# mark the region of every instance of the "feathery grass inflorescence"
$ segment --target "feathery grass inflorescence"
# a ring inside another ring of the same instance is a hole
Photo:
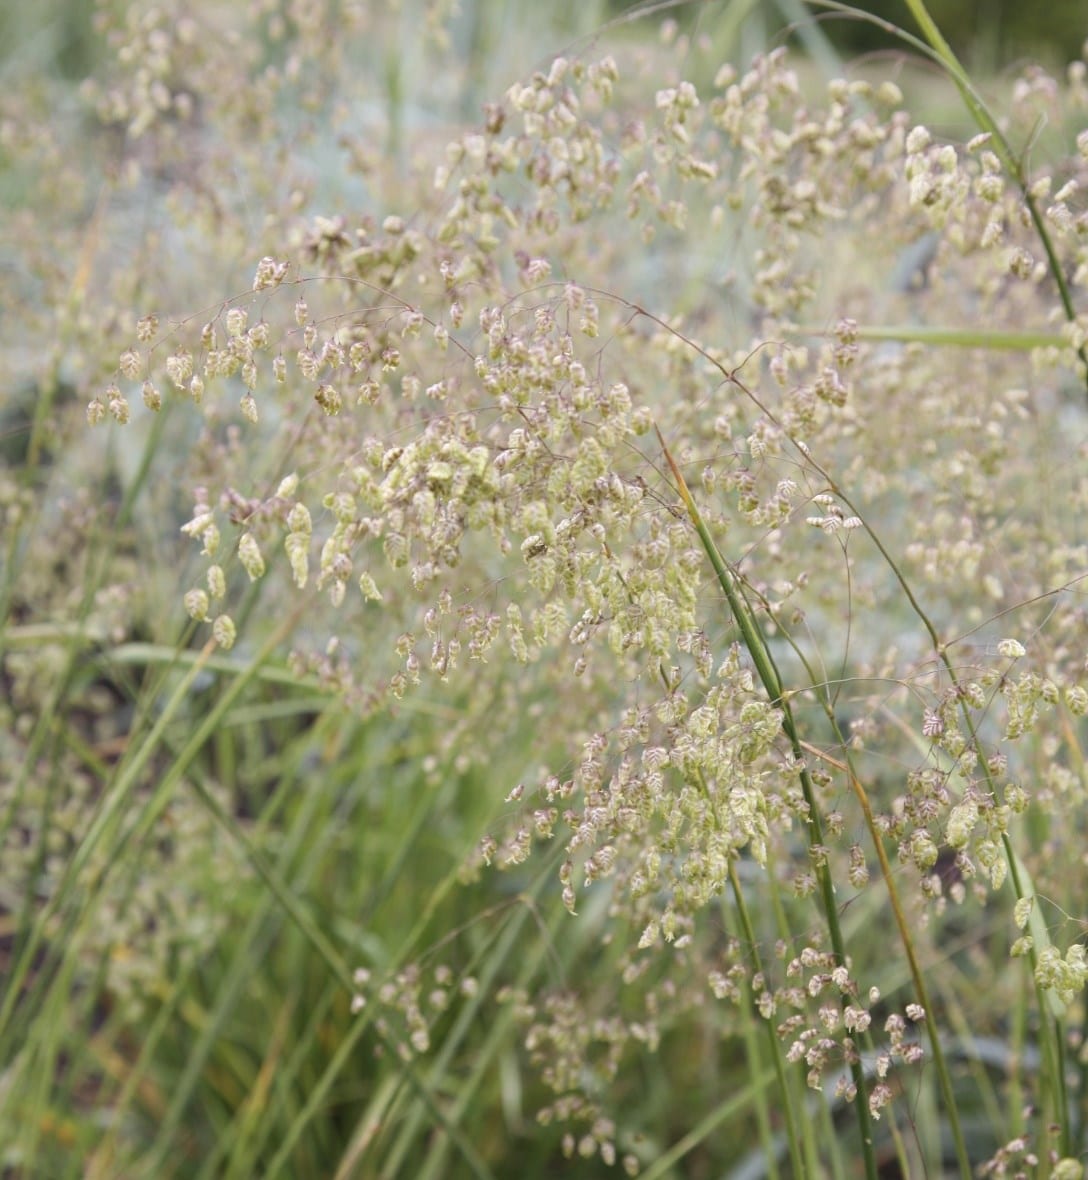
[[[986,102],[919,1],[907,0],[949,85],[939,123],[906,113],[920,89],[909,65],[845,64],[830,80],[779,45],[739,69],[707,5],[655,4],[542,61],[484,103],[479,126],[450,125],[463,93],[439,64],[486,57],[486,33],[442,3],[419,4],[411,52],[397,52],[411,7],[308,2],[233,12],[202,3],[177,22],[139,4],[101,7],[104,66],[80,91],[100,190],[53,130],[33,139],[34,95],[0,113],[1,146],[25,162],[30,209],[41,160],[73,177],[52,215],[72,268],[57,277],[28,234],[16,257],[62,307],[18,459],[2,477],[5,731],[0,770],[10,943],[0,1015],[0,1164],[16,1175],[544,1175],[557,1155],[656,1176],[697,1155],[700,1169],[767,1175],[1078,1175],[1085,1141],[1083,854],[1084,581],[1088,363],[1088,66],[1082,57],[1058,80],[1033,67]],[[81,390],[91,434],[72,433]]]

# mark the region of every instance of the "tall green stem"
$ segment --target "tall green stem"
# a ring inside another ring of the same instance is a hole
[[[725,595],[761,682],[772,703],[781,710],[782,724],[797,764],[801,766],[800,779],[806,805],[809,845],[813,852],[822,905],[835,958],[844,967],[848,962],[830,869],[824,851],[823,833],[814,784],[805,764],[804,751],[794,721],[792,711],[758,621],[745,598],[738,582],[721,556],[693,499],[682,474],[658,428],[657,435],[684,505]],[[854,1090],[853,1099],[861,1141],[862,1153],[868,1180],[876,1180],[877,1172],[867,1086],[860,1055],[856,1052],[851,1055],[850,1067]]]

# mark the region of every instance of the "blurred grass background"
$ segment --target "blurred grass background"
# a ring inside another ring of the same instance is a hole
[[[1024,60],[1037,60],[1047,64],[1062,63],[1077,53],[1088,32],[1083,0],[1051,0],[1045,5],[1026,5],[1016,0],[933,0],[928,8],[948,40],[973,73],[987,75]],[[92,70],[103,49],[94,29],[94,5],[88,0],[41,0],[34,4],[0,5],[0,58],[19,71],[46,71],[78,82]],[[546,48],[557,52],[563,39],[590,34],[604,22],[648,7],[646,0],[595,0],[575,5],[533,6],[537,11],[527,18],[527,7],[505,0],[462,0],[460,21],[477,31],[477,47],[481,55],[494,52],[502,59],[506,39],[528,24],[540,31],[540,9],[547,9],[546,23],[558,44]],[[901,48],[901,43],[872,23],[813,5],[808,17],[819,22],[833,46],[846,57]],[[726,18],[738,24],[738,35],[768,43],[806,11],[800,3],[736,0]],[[910,17],[902,0],[866,0],[855,7],[887,21],[911,28]],[[685,20],[689,14],[687,7],[676,10]]]

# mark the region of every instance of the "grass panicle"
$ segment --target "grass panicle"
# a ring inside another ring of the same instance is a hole
[[[526,7],[415,0],[392,6],[322,0],[279,6],[101,4],[87,24],[48,1],[13,24],[21,50],[1,53],[0,345],[9,382],[0,412],[0,1172],[11,1178],[389,1176],[721,1175],[741,1177],[1082,1176],[1086,1142],[1084,851],[1088,693],[1084,458],[1088,451],[1088,59],[975,78],[942,31],[937,6],[906,0],[914,32],[831,0]],[[892,35],[900,52],[843,60],[831,39],[843,19]]]

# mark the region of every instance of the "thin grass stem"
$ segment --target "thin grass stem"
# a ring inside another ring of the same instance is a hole
[[[806,805],[810,847],[814,853],[824,915],[836,960],[845,967],[848,961],[834,894],[834,886],[824,851],[824,839],[814,785],[805,766],[805,758],[788,699],[754,613],[744,598],[738,582],[722,558],[696,505],[681,471],[659,430],[657,435],[683,504],[699,536],[703,548],[713,568],[770,702],[781,709],[783,730],[790,742],[799,773]],[[877,1172],[867,1083],[860,1057],[855,1053],[850,1063],[854,1092],[853,1100],[861,1143],[862,1155],[868,1180],[876,1180]]]

